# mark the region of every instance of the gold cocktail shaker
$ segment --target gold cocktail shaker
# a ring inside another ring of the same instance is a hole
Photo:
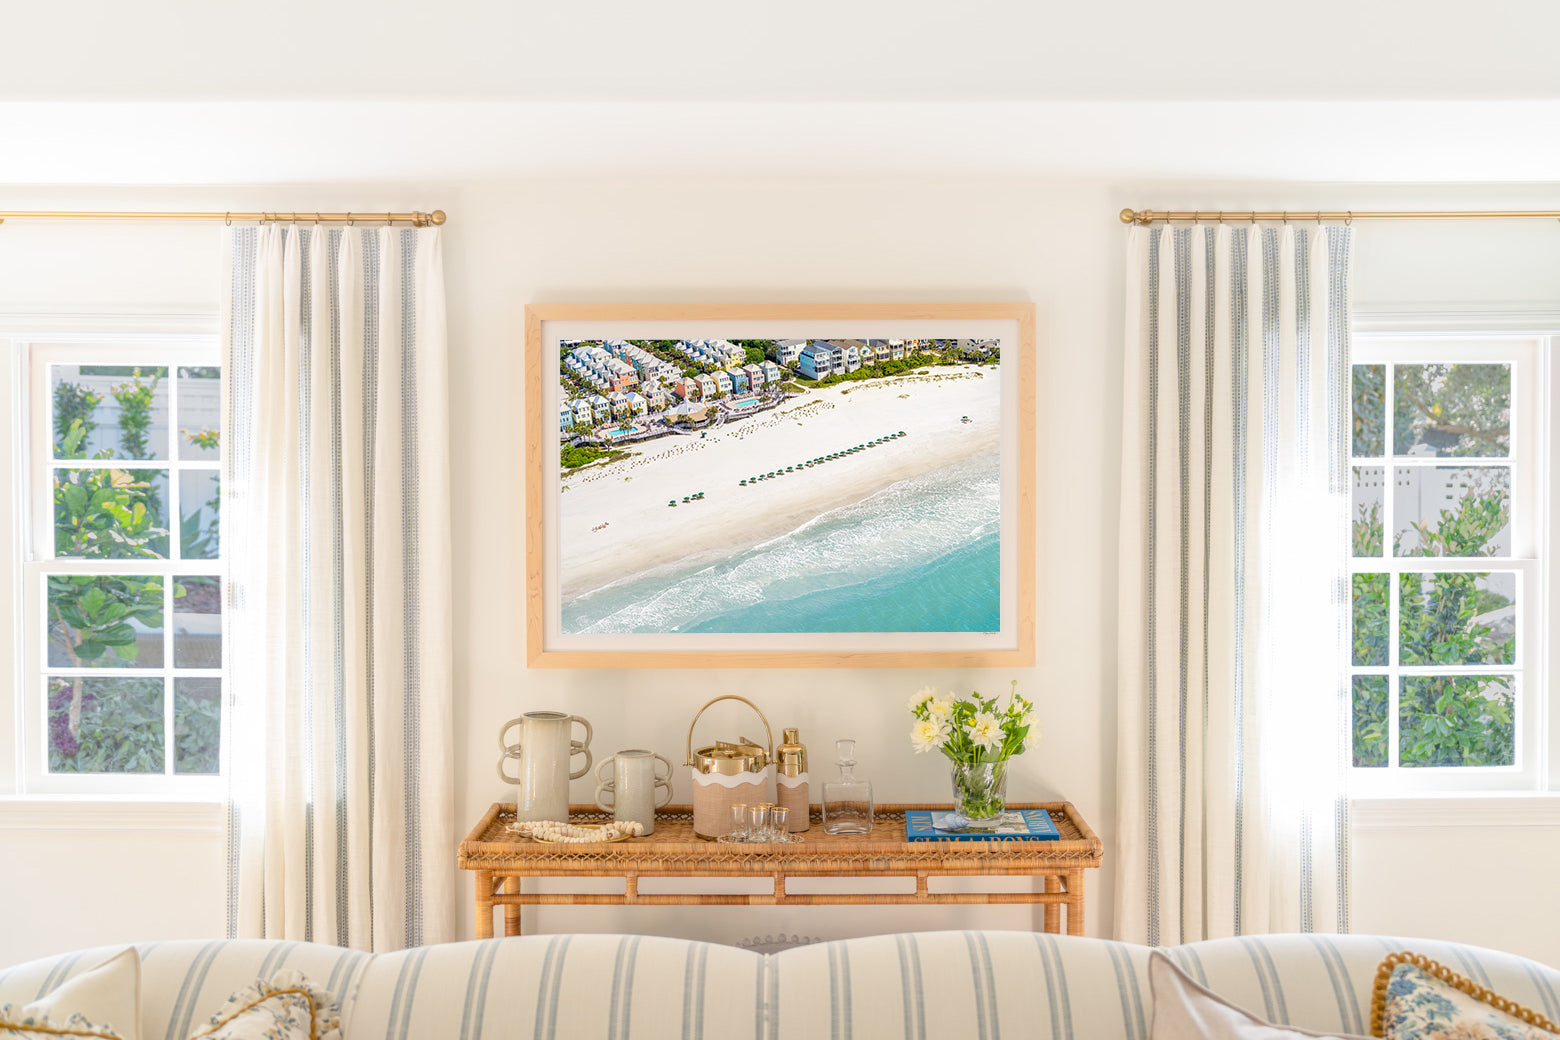
[[[799,740],[798,728],[785,728],[783,732],[783,740],[776,753],[777,765],[777,804],[789,809],[788,828],[790,832],[807,831],[810,825],[810,786],[807,768],[807,750]]]

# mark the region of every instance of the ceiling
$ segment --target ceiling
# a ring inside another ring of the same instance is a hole
[[[1034,0],[865,0],[568,2],[239,0],[84,0],[6,5],[7,50],[0,64],[0,183],[95,184],[457,180],[556,175],[1024,174],[1061,177],[1412,181],[1549,181],[1560,166],[1560,71],[1553,54],[1560,4],[1530,0],[1314,0],[1303,7],[1218,0],[1060,4]]]

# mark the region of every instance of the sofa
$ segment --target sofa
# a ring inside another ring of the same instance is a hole
[[[144,1040],[184,1040],[234,992],[258,979],[293,970],[340,997],[343,1040],[510,1040],[514,1038],[782,1038],[1048,1040],[1146,1040],[1152,1010],[1146,975],[1151,948],[1104,940],[1010,931],[968,931],[893,934],[808,945],[768,954],[719,945],[653,936],[558,934],[463,942],[376,955],[299,942],[259,940],[179,941],[141,944],[141,1029]],[[1321,1031],[1368,1034],[1372,983],[1384,954],[1405,949],[1421,953],[1546,1016],[1560,1021],[1560,972],[1517,956],[1442,942],[1363,936],[1280,935],[1207,941],[1168,949],[1169,957],[1195,981],[1266,1019]],[[108,947],[41,959],[0,971],[0,1004],[31,1002],[123,948]]]

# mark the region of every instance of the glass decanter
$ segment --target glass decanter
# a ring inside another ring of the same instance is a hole
[[[836,743],[839,778],[823,782],[821,795],[822,819],[825,832],[831,834],[849,834],[870,833],[873,820],[873,796],[870,781],[854,776],[855,758],[855,739],[838,739]]]

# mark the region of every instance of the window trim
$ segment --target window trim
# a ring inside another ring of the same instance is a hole
[[[1560,736],[1556,706],[1560,690],[1551,666],[1549,647],[1560,632],[1552,602],[1560,571],[1551,551],[1559,532],[1551,505],[1555,480],[1560,480],[1560,453],[1554,440],[1553,411],[1560,392],[1560,367],[1554,363],[1553,352],[1560,347],[1560,312],[1546,307],[1492,305],[1357,307],[1353,327],[1353,364],[1375,363],[1369,343],[1398,345],[1446,343],[1448,353],[1456,351],[1454,344],[1531,342],[1530,386],[1513,385],[1513,500],[1522,484],[1530,488],[1532,501],[1521,523],[1513,510],[1513,557],[1494,568],[1519,572],[1519,601],[1528,615],[1518,634],[1518,667],[1524,675],[1517,707],[1518,766],[1485,769],[1457,768],[1419,768],[1385,771],[1364,767],[1350,769],[1350,798],[1365,805],[1393,799],[1429,802],[1439,798],[1504,798],[1541,795],[1560,789]],[[1384,459],[1384,494],[1391,494],[1393,458]],[[1533,456],[1524,461],[1515,451],[1523,436],[1530,438]],[[1522,423],[1532,426],[1529,433],[1518,432]]]
[[[221,773],[216,776],[140,776],[120,774],[51,777],[31,767],[40,760],[44,747],[29,726],[42,725],[40,709],[29,696],[29,645],[25,596],[34,593],[28,576],[47,560],[33,558],[29,538],[34,460],[28,449],[34,416],[30,404],[32,361],[40,348],[77,347],[86,352],[143,345],[148,348],[196,348],[214,354],[219,345],[217,315],[206,312],[136,312],[83,310],[68,312],[0,312],[0,479],[11,488],[11,508],[0,510],[0,540],[7,549],[0,573],[11,593],[0,598],[0,620],[11,634],[10,667],[0,681],[0,718],[11,722],[0,727],[0,798],[13,805],[24,801],[176,804],[217,802],[226,796],[229,712],[224,711]]]

